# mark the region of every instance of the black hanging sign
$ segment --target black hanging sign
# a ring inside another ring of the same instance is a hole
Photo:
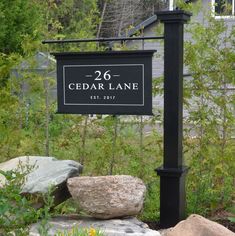
[[[132,115],[152,115],[152,57],[155,50],[139,50],[137,51],[120,51],[98,52],[74,53],[69,52],[61,53],[53,53],[57,61],[57,85],[58,107],[58,113],[81,114],[114,114],[119,115],[123,114]]]

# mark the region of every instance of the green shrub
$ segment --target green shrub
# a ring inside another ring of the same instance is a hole
[[[39,220],[39,219],[43,219],[39,229],[42,233],[47,231],[47,222],[50,217],[50,209],[53,204],[53,199],[51,196],[51,191],[39,197],[43,198],[45,204],[43,208],[37,210],[33,206],[34,201],[35,201],[34,197],[28,197],[21,194],[22,185],[24,184],[26,175],[31,168],[26,167],[20,170],[14,171],[0,171],[0,175],[1,174],[6,177],[6,182],[3,188],[0,188],[0,235],[10,235],[14,234],[18,236],[27,236],[29,229],[29,225]],[[46,235],[45,233],[41,235]]]

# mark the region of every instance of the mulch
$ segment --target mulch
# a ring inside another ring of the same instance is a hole
[[[155,230],[157,231],[161,229],[160,224],[160,222],[156,222],[144,221],[144,223],[146,223],[150,229]]]
[[[224,226],[230,230],[235,233],[235,223],[232,222],[226,219],[219,219],[217,220],[216,221],[216,222]]]

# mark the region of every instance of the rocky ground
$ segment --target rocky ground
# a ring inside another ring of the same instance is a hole
[[[150,225],[151,227],[155,227],[154,229],[150,229],[148,225],[138,220],[134,217],[127,217],[120,219],[113,219],[105,220],[97,219],[90,217],[83,217],[76,215],[71,215],[69,216],[59,216],[52,219],[47,223],[50,225],[49,236],[54,236],[58,232],[67,232],[71,231],[74,227],[83,228],[94,228],[103,232],[105,236],[235,236],[235,233],[231,231],[225,227],[215,222],[209,220],[199,215],[193,215],[189,216],[186,220],[179,222],[176,226],[169,229],[159,229],[159,225],[155,223]],[[40,236],[38,229],[40,225],[40,222],[32,225],[30,231],[30,236]]]
[[[49,221],[50,227],[48,234],[50,236],[55,236],[57,231],[61,232],[73,230],[71,229],[75,227],[84,228],[94,228],[103,232],[107,236],[123,236],[127,235],[134,236],[161,236],[159,232],[154,230],[149,229],[146,224],[138,220],[134,217],[129,217],[121,219],[113,219],[105,220],[97,219],[89,217],[83,217],[76,215],[72,215],[68,216],[60,216],[56,217]],[[30,232],[29,236],[40,236],[38,229],[41,223],[36,223],[31,226]]]
[[[235,224],[228,221],[228,217],[224,212],[216,215],[211,221],[199,215],[191,215],[185,220],[178,223],[175,227],[164,230],[160,229],[159,223],[153,222],[149,222],[143,223],[134,217],[142,211],[146,187],[141,179],[127,175],[101,176],[94,177],[88,176],[78,177],[82,170],[82,165],[76,162],[69,160],[60,161],[52,157],[45,157],[31,156],[29,157],[19,157],[0,164],[0,170],[4,171],[13,170],[19,167],[19,163],[33,165],[26,177],[26,181],[22,188],[22,194],[36,195],[39,193],[46,193],[51,185],[58,188],[53,193],[56,200],[54,204],[56,205],[71,197],[75,202],[79,204],[83,211],[87,213],[90,217],[82,217],[78,215],[60,216],[53,218],[47,223],[50,229],[48,236],[54,236],[59,231],[70,231],[75,227],[82,228],[93,228],[101,230],[107,236],[203,236],[235,236]],[[38,229],[40,225],[40,220],[38,223],[31,225],[30,232],[30,236],[40,236]],[[0,187],[4,188],[5,181],[4,176],[0,175]],[[37,202],[37,208],[43,205],[43,202]]]

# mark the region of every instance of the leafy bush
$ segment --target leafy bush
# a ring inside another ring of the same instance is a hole
[[[10,235],[14,234],[18,236],[24,236],[28,235],[29,224],[33,223],[39,220],[39,219],[43,219],[39,229],[42,233],[47,231],[46,225],[47,221],[50,217],[50,209],[53,204],[53,199],[51,196],[51,191],[41,197],[44,199],[45,204],[43,208],[37,210],[33,207],[34,199],[33,197],[26,197],[21,194],[22,186],[24,184],[26,175],[30,169],[28,167],[20,170],[14,171],[5,171],[7,172],[0,171],[0,172],[6,179],[6,183],[3,188],[0,188],[0,235]],[[46,235],[45,233],[41,235]]]
[[[235,152],[234,139],[234,125],[235,121],[234,112],[235,97],[232,89],[235,85],[234,74],[235,45],[233,40],[235,39],[235,28],[230,29],[223,20],[219,21],[210,16],[205,16],[205,23],[203,24],[196,22],[192,23],[188,29],[193,41],[186,43],[185,63],[192,74],[192,79],[185,81],[186,106],[189,114],[186,120],[185,137],[184,147],[187,164],[191,167],[188,177],[188,213],[198,213],[204,215],[211,214],[217,210],[230,206],[234,197],[233,185],[235,169],[234,156]]]

